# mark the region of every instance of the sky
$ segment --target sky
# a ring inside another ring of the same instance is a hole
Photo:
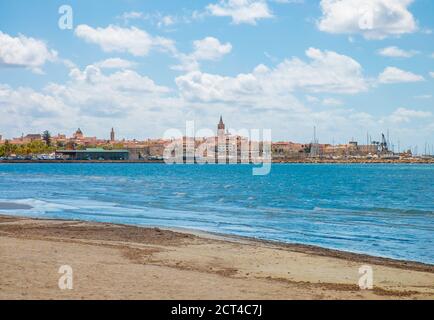
[[[118,138],[141,139],[162,137],[168,129],[177,128],[183,130],[186,121],[194,121],[196,129],[215,129],[221,114],[231,132],[243,129],[271,129],[273,141],[308,142],[312,140],[314,125],[320,143],[345,143],[353,139],[363,144],[370,138],[379,141],[381,133],[388,133],[396,151],[418,146],[418,152],[423,153],[426,144],[434,152],[434,4],[432,0],[164,0],[82,0],[70,1],[0,0],[0,135],[9,138],[49,130],[52,134],[63,133],[71,135],[79,126],[86,136],[108,137],[113,126]]]

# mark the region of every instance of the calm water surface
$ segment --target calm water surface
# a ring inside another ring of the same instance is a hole
[[[354,252],[424,262],[434,264],[434,165],[345,165],[275,164],[269,176],[253,176],[251,165],[181,165],[169,166],[161,164],[0,164],[0,214],[109,222],[149,226],[180,227],[288,242],[308,244]]]

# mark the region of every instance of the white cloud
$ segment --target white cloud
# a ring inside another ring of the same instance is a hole
[[[333,98],[325,98],[324,100],[323,98],[322,104],[326,106],[342,106],[343,104],[343,102],[341,100]]]
[[[119,58],[111,58],[95,63],[96,64],[94,65],[102,69],[130,69],[134,67],[135,63],[128,60],[123,59]]]
[[[414,110],[405,108],[399,108],[393,112],[390,116],[390,120],[395,123],[403,123],[403,122],[407,123],[411,121],[413,119],[421,119],[428,118],[432,116],[432,112]]]
[[[179,64],[170,66],[172,70],[180,71],[184,71],[188,72],[195,71],[200,69],[200,65],[199,62],[190,55],[181,53],[178,53],[175,57],[179,60]]]
[[[46,45],[43,41],[21,35],[17,37],[13,37],[0,31],[0,66],[24,67],[31,69],[36,72],[40,72],[40,68],[48,61],[53,61],[57,59],[57,52],[53,50],[48,49]]]
[[[175,24],[175,18],[173,16],[169,15],[165,15],[164,17],[163,15],[157,25],[160,27],[165,26],[170,26],[174,24]]]
[[[176,78],[176,82],[183,96],[190,100],[212,101],[217,100],[223,101],[246,100],[250,101],[267,99],[271,101],[280,95],[284,96],[298,89],[313,93],[324,92],[350,94],[367,90],[368,85],[362,74],[362,69],[359,63],[347,56],[341,55],[331,51],[326,51],[310,48],[305,53],[312,61],[305,62],[297,58],[285,60],[272,69],[264,65],[257,66],[251,73],[238,75],[234,77],[228,77],[219,75],[203,73],[199,71],[191,72]]]
[[[306,94],[305,98],[308,103],[312,104],[316,104],[320,103],[325,106],[335,107],[337,106],[341,106],[343,105],[343,101],[339,100],[341,99],[331,98],[326,98],[322,99],[322,100],[315,96],[307,95]]]
[[[235,77],[228,77],[212,74],[203,73],[199,71],[194,71],[176,78],[176,83],[183,97],[189,100],[198,100],[207,102],[214,101],[239,101],[248,99],[259,94],[262,90],[261,86],[253,74],[241,74]]]
[[[305,3],[305,0],[272,0],[272,2],[284,4],[301,4]]]
[[[133,20],[138,20],[147,21],[151,24],[160,28],[172,26],[176,24],[183,23],[189,23],[195,19],[194,13],[189,13],[191,14],[186,13],[182,15],[175,15],[163,14],[160,12],[144,13],[142,12],[133,11],[129,12],[125,12],[121,15],[116,18],[122,20],[126,24]]]
[[[221,113],[225,121],[236,128],[273,128],[272,136],[274,140],[281,139],[303,142],[309,142],[312,128],[315,124],[321,135],[321,143],[331,142],[333,136],[336,142],[345,142],[352,136],[364,138],[367,130],[372,133],[380,133],[388,128],[401,131],[394,136],[404,137],[409,141],[423,141],[422,134],[433,132],[434,127],[421,127],[428,122],[432,124],[432,118],[423,118],[420,111],[412,112],[400,110],[383,117],[349,108],[332,108],[318,105],[327,99],[316,99],[318,104],[311,108],[305,107],[293,94],[292,90],[298,89],[310,91],[310,87],[301,87],[298,83],[280,84],[280,80],[287,81],[280,72],[279,66],[273,69],[261,64],[250,73],[229,77],[198,72],[188,73],[188,78],[197,76],[184,88],[185,83],[179,83],[179,91],[175,91],[159,85],[147,77],[131,70],[102,70],[93,64],[83,69],[72,69],[68,82],[62,83],[52,83],[40,92],[27,88],[14,89],[0,84],[0,125],[3,134],[9,136],[20,135],[23,127],[30,132],[41,132],[47,129],[55,133],[59,132],[69,134],[80,126],[88,136],[108,137],[110,128],[115,127],[118,137],[145,139],[149,137],[161,137],[167,128],[175,128],[184,129],[185,120],[196,120],[197,127],[214,129],[214,125]],[[302,62],[308,67],[313,63]],[[305,72],[313,72],[306,66]],[[185,96],[188,92],[193,96]]]
[[[404,58],[408,58],[412,57],[418,53],[417,51],[413,50],[409,50],[407,51],[399,48],[395,46],[391,46],[379,50],[378,53],[383,56],[390,57]]]
[[[229,43],[222,44],[217,38],[211,37],[207,37],[200,40],[193,41],[194,51],[190,54],[176,53],[175,57],[181,61],[179,65],[172,66],[172,69],[176,70],[185,71],[189,71],[198,70],[200,66],[199,63],[201,61],[215,61],[221,59],[225,55],[231,52],[233,46]]]
[[[207,6],[207,10],[211,15],[218,16],[224,16],[231,17],[234,24],[239,24],[244,23],[256,25],[257,21],[261,19],[272,18],[273,16],[271,11],[268,6],[267,2],[264,0],[221,0],[215,4],[210,4]]]
[[[154,37],[145,31],[135,27],[125,28],[113,25],[110,25],[105,28],[93,28],[87,25],[78,25],[75,30],[75,35],[85,41],[99,45],[104,52],[127,52],[135,56],[146,56],[151,49],[155,49],[172,52],[175,50],[173,41],[169,39],[161,37]]]
[[[125,12],[120,16],[117,18],[123,19],[125,21],[136,19],[142,19],[144,17],[142,12],[132,11],[128,12]]]
[[[314,104],[320,102],[320,99],[317,97],[309,95],[308,96],[307,94],[305,98],[307,102]]]
[[[11,117],[17,117],[21,118],[25,117],[42,118],[49,118],[55,116],[63,116],[66,110],[64,104],[59,100],[50,95],[47,95],[33,90],[33,89],[21,87],[14,89],[7,85],[0,85],[0,109]],[[10,121],[5,115],[5,120]]]
[[[412,14],[408,9],[414,0],[321,0],[320,4],[322,12],[322,16],[318,22],[318,26],[321,31],[338,34],[361,34],[367,39],[382,39],[391,36],[398,36],[404,34],[415,32],[417,29],[417,24]]]
[[[138,112],[145,112],[152,108],[158,108],[165,105],[164,101],[170,92],[169,88],[157,85],[153,80],[134,71],[130,70],[120,70],[110,73],[103,72],[100,68],[95,65],[89,65],[83,70],[75,68],[70,71],[70,80],[63,84],[51,83],[44,89],[46,93],[52,96],[55,100],[60,101],[71,109],[75,110],[82,116],[101,118],[126,118]]]
[[[124,136],[135,137],[157,137],[162,135],[162,129],[161,124],[174,125],[176,119],[180,119],[181,115],[182,101],[170,96],[170,89],[156,85],[151,79],[128,70],[105,74],[95,66],[88,66],[83,71],[73,70],[70,76],[70,80],[62,84],[52,83],[45,87],[43,91],[39,92],[29,88],[13,88],[0,84],[0,126],[4,134],[9,133],[9,137],[21,135],[23,128],[30,132],[41,132],[47,129],[54,133],[59,132],[69,134],[79,126],[83,128],[88,136],[96,135],[100,137],[108,136],[111,127],[118,128],[117,132],[122,132]]]
[[[298,86],[314,92],[356,93],[367,90],[368,85],[363,76],[363,71],[361,65],[349,56],[342,55],[332,51],[323,51],[314,48],[310,48],[306,51],[306,55],[313,61],[306,63],[296,58],[285,62],[279,66],[280,72],[285,74],[291,82],[294,81]]]
[[[405,71],[395,67],[388,67],[379,75],[378,80],[379,82],[384,84],[395,83],[415,82],[424,81],[424,79],[422,76],[415,74],[411,72]]]
[[[206,37],[205,39],[199,40],[194,41],[194,51],[192,55],[195,59],[200,60],[218,60],[223,56],[231,52],[233,46],[229,43],[222,44],[219,40],[213,37]]]
[[[434,72],[431,72],[429,73],[432,78],[434,78]]]
[[[136,109],[144,106],[148,107],[159,106],[159,99],[166,96],[170,91],[167,87],[156,85],[153,80],[134,71],[130,70],[120,70],[106,74],[100,68],[95,65],[89,65],[83,71],[77,68],[72,69],[69,74],[70,80],[63,84],[51,83],[44,88],[45,94],[49,96],[55,101],[59,101],[70,110],[74,110],[82,116],[101,117],[128,117],[129,113],[134,113]]]
[[[130,70],[121,70],[108,75],[104,74],[101,69],[94,65],[89,65],[82,71],[78,69],[72,69],[70,73],[71,81],[68,85],[71,88],[87,89],[84,91],[90,91],[94,94],[98,92],[104,92],[104,95],[110,96],[110,93],[116,92],[118,93],[122,92],[127,94],[136,93],[159,94],[169,92],[169,89],[165,87],[156,85],[149,77],[139,75],[137,72]],[[80,99],[83,97],[83,93],[80,98],[78,95],[75,99]],[[54,91],[57,93],[60,91],[56,90]]]
[[[418,95],[414,97],[417,99],[431,99],[432,97],[432,95],[430,94],[426,94],[422,95]]]
[[[20,135],[23,128],[30,131],[41,132],[47,129],[55,133],[60,132],[69,134],[79,126],[86,130],[87,135],[108,136],[109,130],[113,126],[122,130],[123,135],[136,138],[143,137],[158,137],[163,135],[164,125],[175,126],[182,116],[182,109],[183,103],[170,88],[156,84],[152,79],[135,71],[127,69],[115,70],[101,67],[109,67],[120,66],[118,59],[108,59],[101,62],[90,65],[83,69],[73,68],[70,72],[68,81],[61,83],[50,83],[42,90],[38,91],[28,88],[14,88],[0,83],[0,126],[5,136],[7,132],[11,136]]]

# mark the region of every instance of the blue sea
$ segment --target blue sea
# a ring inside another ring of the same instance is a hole
[[[371,164],[273,164],[270,175],[253,177],[251,165],[175,165],[153,164],[0,164],[0,214],[46,218],[75,219],[147,226],[178,227],[292,243],[307,244],[346,251],[434,264],[434,165]]]

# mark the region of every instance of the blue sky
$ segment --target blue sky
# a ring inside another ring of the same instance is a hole
[[[185,120],[195,120],[197,127],[213,129],[221,113],[230,129],[271,128],[273,140],[310,141],[314,125],[323,143],[343,143],[353,138],[365,142],[367,131],[376,141],[382,132],[389,131],[396,148],[399,142],[401,149],[418,145],[421,153],[425,144],[434,145],[434,2],[429,0],[311,0],[235,0],[155,1],[124,0],[60,1],[0,0],[0,134],[7,137],[45,130],[69,134],[80,126],[86,135],[105,137],[113,125],[120,137],[141,139],[162,136],[168,128],[185,128]],[[72,8],[73,28],[65,31],[58,27],[59,7],[66,4]]]

